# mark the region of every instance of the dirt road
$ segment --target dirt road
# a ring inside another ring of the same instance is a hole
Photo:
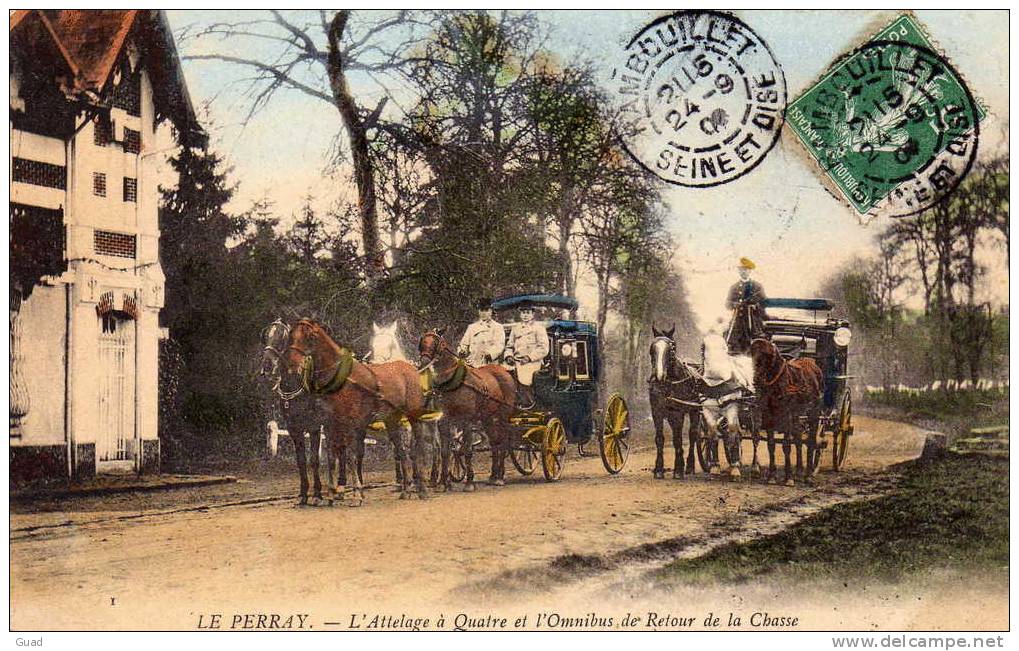
[[[370,616],[407,614],[430,618],[429,628],[443,614],[446,629],[458,613],[479,617],[496,612],[514,619],[529,613],[528,629],[537,626],[537,611],[613,616],[615,627],[627,610],[686,611],[700,619],[710,610],[777,606],[771,587],[747,585],[738,595],[708,588],[658,596],[640,584],[641,571],[681,553],[696,553],[729,538],[750,537],[776,529],[825,503],[857,499],[887,488],[887,465],[918,456],[926,432],[903,424],[858,417],[846,473],[823,472],[813,487],[708,481],[703,475],[682,481],[651,479],[653,451],[644,447],[633,452],[624,473],[610,478],[597,458],[578,458],[572,450],[561,483],[544,484],[539,471],[532,478],[515,478],[505,487],[437,495],[427,501],[399,501],[389,487],[370,491],[363,508],[294,508],[290,500],[273,499],[273,486],[260,486],[206,509],[195,499],[182,497],[184,510],[138,510],[120,503],[109,510],[94,506],[74,512],[12,514],[11,532],[11,612],[13,629],[194,629],[221,613],[227,629],[239,613],[307,614],[304,626],[319,630],[370,624]],[[799,628],[862,627],[880,593],[844,595],[848,610],[833,618],[829,598],[820,603],[807,594],[781,600],[782,609],[799,612]],[[276,497],[293,492],[292,480],[275,485]],[[901,613],[903,625],[919,614],[919,607]],[[921,598],[925,618],[940,611]],[[956,590],[952,599],[978,598]]]

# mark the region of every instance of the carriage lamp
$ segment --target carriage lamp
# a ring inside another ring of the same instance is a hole
[[[850,329],[847,327],[841,327],[836,329],[833,336],[833,340],[835,344],[842,347],[846,347],[850,342],[852,334]]]
[[[560,352],[562,357],[568,358],[574,356],[574,348],[573,344],[569,343],[564,343],[561,347]]]

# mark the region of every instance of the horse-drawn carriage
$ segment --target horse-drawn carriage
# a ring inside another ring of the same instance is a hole
[[[549,338],[549,352],[533,378],[534,408],[514,409],[508,420],[513,433],[509,441],[509,456],[516,470],[524,476],[533,474],[539,460],[546,481],[556,481],[561,477],[568,444],[576,444],[582,456],[586,445],[596,435],[603,466],[613,475],[621,471],[628,457],[630,425],[628,406],[621,395],[613,392],[602,409],[597,408],[598,392],[602,372],[597,329],[594,323],[576,320],[577,300],[571,297],[552,295],[519,295],[493,301],[492,309],[497,313],[525,306],[559,311],[557,317],[541,321]],[[468,442],[474,452],[491,449],[486,433],[466,431],[456,436],[452,443],[451,475],[455,482],[463,479],[465,450]],[[515,324],[504,324],[508,333]]]
[[[663,423],[668,422],[672,430],[676,454],[674,477],[683,476],[682,430],[685,422],[691,448],[684,472],[694,471],[694,455],[704,471],[717,472],[719,461],[717,449],[719,438],[727,438],[726,455],[735,476],[739,476],[742,442],[751,441],[753,448],[753,470],[758,470],[758,444],[767,439],[773,472],[775,444],[781,444],[785,450],[788,480],[790,446],[797,446],[797,468],[801,466],[800,445],[807,446],[803,472],[809,477],[819,467],[824,450],[831,448],[832,469],[839,470],[845,461],[849,439],[853,432],[851,391],[848,385],[848,346],[852,334],[847,321],[830,317],[833,303],[826,299],[773,298],[764,300],[764,307],[774,310],[763,323],[764,335],[757,352],[775,355],[773,370],[764,369],[758,359],[754,360],[754,390],[735,388],[735,380],[714,390],[704,380],[705,369],[702,365],[679,359],[671,332],[656,332],[651,348],[653,372],[649,388],[658,452],[655,468],[656,477],[664,477],[663,454]],[[762,405],[762,394],[773,393],[773,382],[790,380],[796,365],[816,365],[817,389],[785,425],[762,422],[775,420],[768,412],[775,404]],[[766,424],[769,431],[767,438],[761,432]]]

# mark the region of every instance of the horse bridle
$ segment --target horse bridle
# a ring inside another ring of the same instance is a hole
[[[778,371],[772,379],[768,380],[764,380],[764,386],[772,386],[785,372],[788,365],[785,359],[783,359],[776,346],[769,340],[761,338],[757,338],[752,341],[751,346],[754,341],[760,340],[768,343],[772,352],[774,352],[781,365]]]
[[[652,344],[658,341],[664,341],[668,343],[669,347],[667,354],[667,360],[671,359],[672,363],[683,367],[687,372],[686,377],[679,379],[669,381],[670,384],[680,384],[691,381],[696,379],[696,376],[690,372],[686,365],[678,356],[676,352],[677,348],[675,340],[667,336],[659,335],[652,342]],[[666,380],[668,380],[668,368],[666,368]]]
[[[282,400],[287,401],[295,399],[304,392],[303,384],[300,384],[297,389],[289,392],[282,389],[282,359],[286,351],[294,347],[292,345],[282,351],[273,346],[272,343],[267,343],[263,349],[263,354],[267,352],[271,353],[275,357],[276,365],[275,382],[271,390],[279,396]],[[264,332],[264,336],[268,338],[269,330],[277,327],[282,328],[283,333],[280,339],[284,342],[289,342],[291,331],[291,327],[281,319],[278,318],[269,325]]]

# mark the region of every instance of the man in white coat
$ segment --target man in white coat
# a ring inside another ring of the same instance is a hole
[[[502,356],[506,338],[503,326],[493,319],[491,300],[486,298],[478,301],[477,305],[478,313],[478,320],[468,326],[459,344],[458,352],[471,366],[478,367],[495,362]]]
[[[534,406],[534,398],[532,386],[534,374],[541,368],[542,362],[550,350],[550,342],[544,326],[534,321],[534,312],[532,306],[526,305],[520,308],[520,323],[516,324],[511,331],[504,355],[507,364],[515,370],[519,391],[517,400],[520,407],[528,410]]]

